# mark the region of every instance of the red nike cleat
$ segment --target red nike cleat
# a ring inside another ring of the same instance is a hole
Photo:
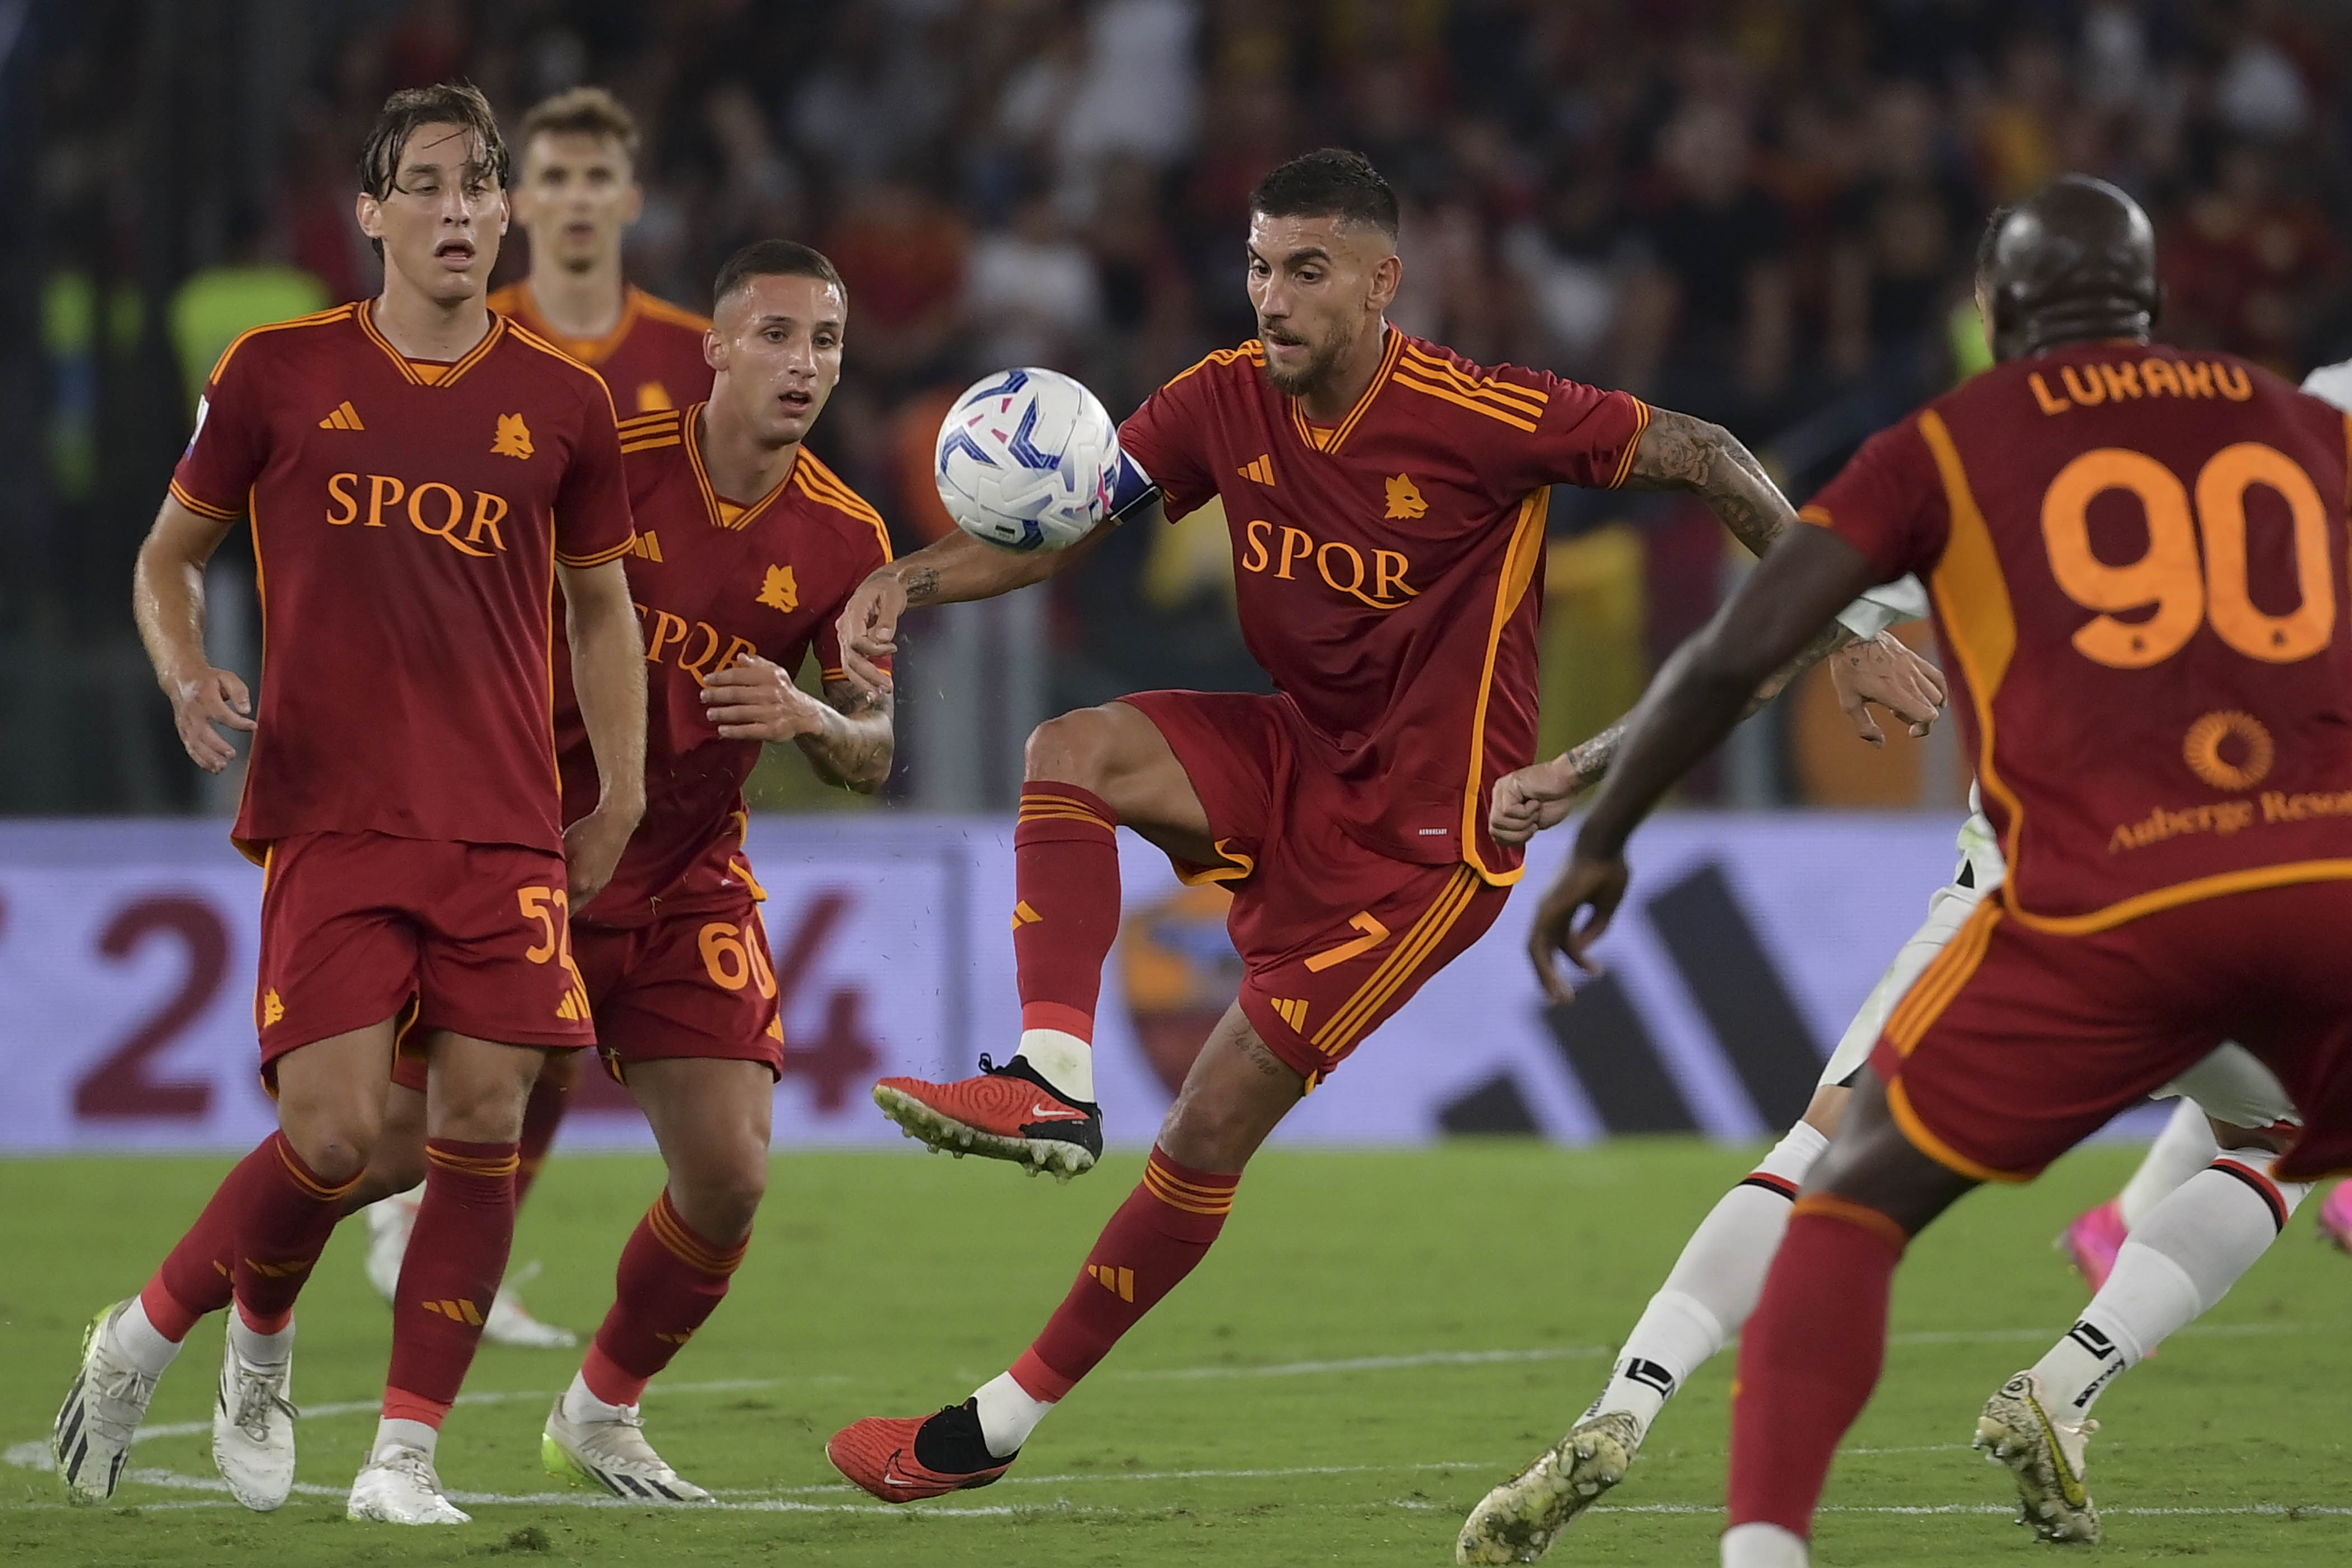
[[[2078,1216],[2061,1237],[2058,1243],[2095,1294],[2105,1285],[2127,1234],[2118,1201],[2111,1200]]]
[[[2318,1233],[2322,1240],[2352,1255],[2352,1180],[2336,1184],[2321,1206],[2318,1216]]]
[[[872,1096],[882,1111],[913,1138],[960,1157],[968,1152],[1024,1164],[1031,1172],[1050,1171],[1064,1182],[1094,1167],[1103,1148],[1099,1106],[1065,1098],[1020,1057],[999,1068],[983,1054],[979,1076],[946,1085],[911,1078],[888,1078],[877,1084]]]
[[[929,1418],[864,1418],[837,1433],[827,1442],[827,1458],[845,1477],[873,1496],[888,1502],[902,1503],[990,1485],[1005,1474],[1018,1454],[998,1458],[988,1452],[982,1434],[974,1399],[946,1407]]]

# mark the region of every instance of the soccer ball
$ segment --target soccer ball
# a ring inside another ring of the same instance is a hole
[[[941,425],[935,448],[935,482],[947,511],[965,532],[992,544],[1019,552],[1066,549],[1086,536],[1106,515],[1119,461],[1116,428],[1100,402],[1080,383],[1060,373],[1041,368],[1013,368],[982,378],[960,395]]]

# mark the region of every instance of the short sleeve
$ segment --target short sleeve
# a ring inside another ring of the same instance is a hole
[[[1504,366],[1493,373],[1490,391],[1481,400],[1516,417],[1493,421],[1501,449],[1486,468],[1498,492],[1509,499],[1559,482],[1600,489],[1621,487],[1631,473],[1636,449],[1652,416],[1649,405],[1629,393],[1601,388],[1516,366]]]
[[[1888,583],[1910,574],[1926,574],[1941,557],[1949,531],[1943,484],[1915,417],[1878,434],[1864,445],[1847,465],[1799,514],[1804,521],[1830,529],[1861,551],[1871,563],[1876,582]]]
[[[239,354],[234,343],[218,363],[198,405],[195,428],[170,483],[171,495],[192,511],[221,521],[237,519],[248,510],[248,493],[268,461],[268,428],[252,353]]]
[[[841,591],[822,610],[813,639],[822,679],[828,681],[846,679],[847,674],[838,633],[838,619],[855,591],[872,573],[891,561],[892,555],[886,536],[878,528],[870,533],[861,531],[854,536],[841,578]],[[886,672],[893,668],[892,658],[885,656],[872,661]]]
[[[635,538],[628,489],[613,405],[601,382],[583,394],[583,428],[558,489],[553,518],[556,560],[573,568],[597,565],[625,553]]]
[[[1160,489],[1167,517],[1172,521],[1201,507],[1216,494],[1216,483],[1200,457],[1203,451],[1211,362],[1203,362],[1152,394],[1119,427],[1120,448]]]

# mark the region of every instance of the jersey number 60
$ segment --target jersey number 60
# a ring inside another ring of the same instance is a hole
[[[2332,641],[2336,603],[2329,554],[2327,511],[2309,474],[2286,455],[2265,444],[2249,442],[2227,447],[2208,460],[2195,480],[2195,523],[2189,492],[2168,468],[2144,454],[2115,447],[2087,451],[2068,463],[2046,489],[2042,509],[2043,538],[2053,576],[2063,592],[2085,608],[2104,612],[2074,632],[2073,643],[2083,655],[2102,665],[2130,669],[2151,666],[2179,651],[2205,621],[2231,649],[2272,664],[2295,662],[2323,650]],[[2299,605],[2285,616],[2270,616],[2256,606],[2249,595],[2246,493],[2260,483],[2284,498],[2292,518]],[[2149,543],[2141,559],[2122,566],[2103,562],[2092,551],[2087,517],[2091,501],[2111,489],[2129,491],[2143,506]],[[2112,613],[2152,606],[2155,613],[2144,620],[2120,621]]]

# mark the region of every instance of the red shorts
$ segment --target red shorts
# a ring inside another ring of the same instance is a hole
[[[756,902],[747,898],[738,909],[669,915],[641,927],[619,930],[579,922],[571,928],[571,952],[583,983],[597,1043],[608,1070],[624,1082],[628,1064],[650,1059],[689,1058],[758,1061],[780,1077],[784,1045],[770,945]],[[394,1081],[420,1092],[425,1088],[425,1062],[422,1055],[404,1048],[394,1066]]]
[[[594,1044],[586,999],[567,951],[565,861],[555,852],[516,846],[407,839],[372,832],[292,835],[273,844],[266,862],[256,1008],[265,1078],[274,1078],[275,1060],[302,1046],[407,1014],[416,1032],[446,1029],[500,1044],[571,1049]]]
[[[1294,711],[1283,698],[1157,690],[1121,699],[1142,712],[1166,738],[1203,805],[1223,862],[1209,867],[1176,862],[1183,880],[1224,882],[1234,895],[1227,928],[1245,967],[1239,1004],[1268,1047],[1313,1087],[1435,973],[1485,933],[1501,911],[1509,889],[1489,884],[1469,867],[1413,864],[1365,848],[1341,832],[1321,803],[1324,777],[1298,765]]]
[[[1949,1168],[1979,1180],[2027,1181],[2121,1110],[2195,1064],[2225,1037],[2239,1040],[2279,1077],[2306,1121],[2303,1139],[2279,1169],[2294,1180],[2352,1167],[2352,966],[2344,963],[2342,932],[2352,924],[2352,882],[2322,880],[2226,895],[2159,910],[2103,932],[2063,936],[2032,927],[1988,898],[1895,1008],[1872,1058],[1899,1125],[1916,1147]]]

